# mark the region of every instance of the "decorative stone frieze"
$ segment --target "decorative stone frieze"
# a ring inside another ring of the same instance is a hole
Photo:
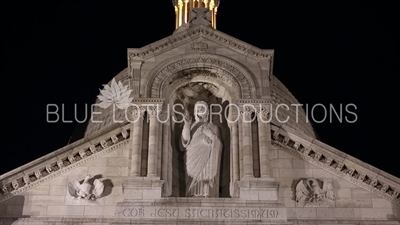
[[[189,29],[187,32],[182,32],[182,34],[178,34],[174,35],[169,38],[166,38],[158,42],[157,45],[151,46],[147,46],[143,48],[137,49],[128,49],[129,59],[132,60],[142,60],[153,57],[157,53],[159,54],[163,52],[167,51],[176,47],[179,42],[183,44],[195,37],[205,37],[209,39],[213,40],[222,45],[228,47],[233,50],[255,59],[272,59],[272,50],[261,50],[249,45],[243,44],[231,37],[213,29],[201,26]]]
[[[85,150],[81,150],[80,152],[79,150],[79,155],[81,158],[85,158],[87,156]]]
[[[321,159],[322,155],[321,153],[315,153],[314,158],[314,159],[319,161]]]
[[[42,177],[42,173],[40,171],[36,171],[34,172],[36,179],[40,179]]]
[[[25,186],[31,183],[29,176],[25,176],[24,175],[23,180]]]
[[[100,143],[102,147],[103,148],[107,148],[108,146],[108,144],[106,140],[102,140]]]
[[[128,139],[127,138],[129,135],[129,133],[125,130],[124,129],[121,133],[121,134],[124,139]],[[91,150],[93,154],[94,152],[92,150],[92,146],[90,146],[90,150]]]
[[[64,164],[62,160],[58,160],[60,161],[57,161],[57,165],[59,169],[60,169],[64,167]]]
[[[96,147],[93,145],[92,144],[89,148],[90,152],[93,154],[97,153],[96,152]],[[127,139],[125,138],[129,135],[127,133],[124,137],[124,134],[122,134],[125,139]],[[124,132],[126,132],[125,130]]]
[[[344,164],[342,163],[338,163],[335,169],[339,171],[343,171],[342,170],[344,166]]]
[[[13,180],[15,181],[12,181],[12,186],[14,190],[18,189],[19,188],[19,184],[17,180]]]
[[[51,179],[58,176],[63,173],[67,172],[95,158],[99,157],[112,151],[128,143],[129,139],[129,130],[125,130],[120,133],[116,135],[118,141],[114,143],[110,141],[111,145],[107,143],[107,140],[111,140],[113,136],[104,139],[96,144],[89,147],[81,149],[77,152],[72,152],[67,156],[66,160],[68,160],[69,164],[64,164],[63,160],[57,160],[55,157],[54,161],[45,166],[38,170],[29,172],[30,171],[25,171],[30,175],[21,177],[4,184],[2,180],[0,183],[3,183],[2,190],[0,194],[0,202],[4,201],[18,194],[36,186],[43,182]],[[81,156],[81,152],[92,151],[92,146],[101,146],[104,148],[100,151],[96,151],[91,155],[86,155],[86,157],[79,157],[75,158],[75,154]],[[19,181],[24,182],[23,186],[20,185]],[[124,137],[123,133],[127,133]],[[105,142],[108,145],[104,145]],[[55,167],[52,165],[58,165]],[[40,171],[44,171],[43,173]]]
[[[143,104],[161,104],[166,100],[163,98],[136,98],[132,100],[133,103],[140,104],[138,103]]]
[[[75,157],[73,155],[69,155],[68,158],[68,160],[71,164],[75,162]]]
[[[325,165],[330,166],[331,166],[332,162],[333,162],[333,158],[327,157],[325,161]]]
[[[153,98],[160,98],[167,87],[171,86],[172,83],[176,76],[183,76],[179,72],[195,67],[199,67],[199,64],[203,64],[208,67],[218,69],[218,73],[213,73],[220,79],[232,87],[239,96],[239,98],[250,99],[252,95],[251,87],[257,87],[251,76],[242,70],[238,68],[236,64],[231,60],[226,58],[218,57],[211,55],[197,56],[193,55],[191,57],[180,59],[162,67],[154,72],[155,74],[150,79],[148,83],[149,85],[148,94]]]
[[[315,149],[306,148],[305,149],[303,145],[299,144],[298,147],[294,145],[290,146],[285,141],[286,136],[276,131],[272,130],[271,133],[272,140],[272,144],[279,147],[288,152],[299,157],[306,161],[338,176],[373,193],[394,203],[400,205],[399,191],[391,187],[391,186],[380,180],[375,179],[371,179],[368,175],[359,173],[353,168],[348,167],[348,166],[341,162],[336,162],[333,158],[324,156],[323,154],[314,150]],[[312,151],[314,153],[314,157],[310,157]],[[323,158],[326,160],[319,160]]]
[[[117,143],[118,141],[118,137],[116,135],[112,135],[114,136],[111,136],[111,140],[113,144]]]
[[[2,189],[3,194],[8,194],[9,193],[8,189],[6,185],[4,185],[3,184]]]
[[[51,165],[47,165],[45,168],[45,170],[49,173],[53,172],[52,166]]]

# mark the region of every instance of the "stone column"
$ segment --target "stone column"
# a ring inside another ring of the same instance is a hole
[[[257,110],[258,130],[259,140],[259,144],[260,166],[260,174],[262,178],[266,177],[270,177],[269,159],[268,154],[268,137],[269,133],[267,129],[269,127],[268,116],[269,110],[266,105],[260,105],[260,106]]]
[[[162,152],[162,169],[161,178],[164,182],[163,191],[163,197],[167,197],[172,195],[172,169],[171,171],[172,163],[172,156],[170,150],[170,143],[171,139],[170,134],[171,136],[170,129],[170,122],[168,121],[169,122],[163,124],[163,131]]]
[[[236,122],[231,125],[231,135],[232,161],[232,179],[231,184],[232,182],[232,188],[231,195],[232,197],[236,197],[236,186],[236,182],[240,179],[239,150],[238,122]]]
[[[252,121],[251,115],[252,117],[253,108],[248,106],[244,106],[242,110],[242,126],[243,132],[242,130],[243,138],[243,154],[244,174],[243,178],[252,178],[254,177],[253,164],[253,157],[252,140],[251,119]]]
[[[132,144],[132,148],[131,169],[131,176],[138,177],[140,176],[141,161],[142,143],[143,123],[143,119],[145,111],[145,107],[139,107],[132,110],[133,118],[134,122],[133,123]]]
[[[147,176],[150,177],[157,177],[157,161],[158,139],[159,123],[157,115],[158,115],[158,107],[156,106],[149,106],[148,109],[148,114],[150,119],[149,130],[148,151],[148,171]]]
[[[238,122],[238,132],[239,140],[238,138],[239,144],[239,176],[241,179],[244,175],[243,154],[243,135],[242,118],[240,118]]]

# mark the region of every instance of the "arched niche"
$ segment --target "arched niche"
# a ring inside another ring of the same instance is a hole
[[[255,76],[239,63],[227,57],[213,54],[189,54],[181,56],[175,57],[162,63],[156,67],[149,73],[147,81],[145,85],[145,97],[156,98],[166,98],[167,94],[166,89],[177,80],[191,79],[187,76],[191,73],[182,73],[181,71],[196,69],[211,71],[215,73],[219,79],[225,83],[237,93],[237,99],[247,99],[256,98],[259,85]]]
[[[182,102],[181,93],[182,88],[189,87],[190,85],[205,86],[213,100],[207,99],[207,103],[221,104],[224,117],[226,108],[230,104],[234,104],[239,99],[248,99],[255,98],[256,94],[256,83],[252,75],[233,61],[225,57],[206,54],[208,55],[201,55],[185,56],[172,59],[153,69],[149,74],[148,82],[145,89],[146,97],[164,99],[163,110],[164,112],[173,110],[169,107]],[[163,124],[164,128],[163,131],[170,133],[167,135],[163,134],[162,154],[164,158],[162,167],[161,178],[165,181],[163,193],[163,196],[186,197],[187,184],[187,178],[185,168],[185,152],[182,152],[179,143],[182,127],[183,125],[176,124],[172,122],[172,115],[168,113],[170,117],[169,122]],[[223,143],[223,149],[221,158],[219,183],[220,183],[219,197],[230,197],[232,194],[232,171],[231,167],[232,163],[231,142],[230,136],[231,128],[226,119],[218,124],[221,132],[221,136]],[[235,109],[229,108],[227,115],[232,121],[238,113]],[[193,105],[198,99],[194,99],[190,104]]]
[[[218,182],[219,190],[219,197],[230,197],[230,180],[231,175],[230,164],[230,147],[231,143],[230,134],[230,128],[225,116],[231,117],[232,112],[226,107],[237,97],[232,95],[228,86],[216,78],[216,80],[208,80],[209,76],[210,71],[205,70],[201,72],[197,70],[193,71],[193,77],[185,82],[179,82],[170,86],[167,91],[170,105],[180,104],[189,110],[191,118],[194,118],[193,108],[197,101],[205,101],[213,112],[221,112],[220,114],[212,115],[209,120],[219,128],[219,133],[222,144],[222,151],[219,169],[220,170]],[[191,179],[187,177],[185,169],[186,162],[185,153],[182,149],[180,141],[183,125],[183,123],[175,123],[171,119],[170,127],[171,137],[171,141],[172,175],[172,196],[179,197],[187,197],[186,192]],[[181,121],[182,115],[172,113],[171,116],[175,116],[176,120]],[[185,112],[178,107],[177,111],[183,113]]]

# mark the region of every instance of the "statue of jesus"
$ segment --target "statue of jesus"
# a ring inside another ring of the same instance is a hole
[[[220,137],[219,130],[217,126],[211,122],[208,122],[209,112],[207,103],[203,101],[197,101],[194,107],[195,122],[192,122],[187,109],[185,113],[184,124],[181,137],[181,141],[184,151],[186,151],[186,171],[189,178],[188,182],[187,197],[219,197],[219,186],[220,166],[222,147],[222,143]]]

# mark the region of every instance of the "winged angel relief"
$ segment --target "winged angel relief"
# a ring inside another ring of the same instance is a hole
[[[104,183],[99,179],[94,179],[92,183],[91,181],[92,177],[89,175],[87,175],[82,183],[77,180],[70,181],[68,185],[68,191],[70,194],[72,198],[77,199],[96,200],[101,197],[102,194],[104,190]]]
[[[332,184],[330,182],[326,181],[323,182],[313,178],[308,179],[301,179],[296,186],[296,194],[295,199],[296,197],[296,202],[304,206],[314,206],[331,205],[335,199],[334,196]],[[320,183],[322,183],[322,189],[320,184]]]

